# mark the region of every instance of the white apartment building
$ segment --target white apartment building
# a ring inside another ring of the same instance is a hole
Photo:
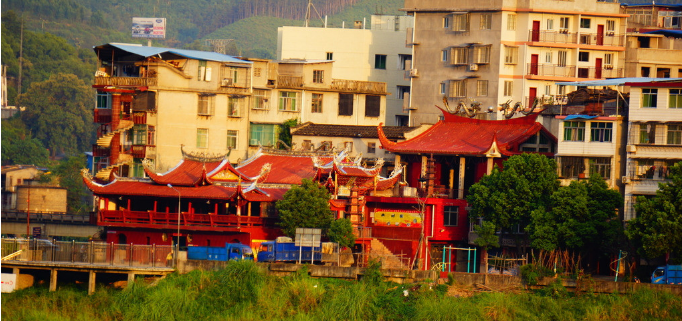
[[[370,28],[366,29],[362,22],[358,21],[353,28],[331,28],[286,26],[278,28],[277,58],[281,60],[292,59],[325,60],[334,62],[332,70],[335,77],[351,80],[382,82],[387,83],[386,114],[380,121],[388,125],[407,125],[407,109],[406,101],[409,97],[410,87],[409,74],[412,58],[411,49],[405,46],[406,31],[413,27],[413,16],[372,15],[370,19]]]

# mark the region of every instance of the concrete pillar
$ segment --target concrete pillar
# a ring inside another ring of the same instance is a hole
[[[20,269],[18,268],[13,268],[13,274],[19,275],[20,273]]]
[[[492,171],[493,166],[493,162],[494,158],[492,157],[488,157],[487,160],[487,175],[490,175]]]
[[[463,199],[464,197],[464,188],[465,168],[466,162],[465,157],[460,157],[459,168],[459,172],[458,193],[458,199]]]
[[[89,271],[88,290],[88,295],[90,295],[94,294],[95,290],[96,282],[96,274],[93,269]]]
[[[50,282],[49,291],[56,291],[57,287],[57,269],[51,269],[50,271],[51,273],[50,278]]]
[[[135,273],[131,272],[132,273],[128,273],[128,281],[127,286],[128,288],[132,287],[135,281]]]

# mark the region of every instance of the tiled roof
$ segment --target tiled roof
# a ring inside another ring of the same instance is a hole
[[[312,179],[316,176],[317,170],[313,165],[312,156],[300,156],[273,154],[261,153],[244,162],[235,169],[250,177],[254,177],[258,175],[265,164],[270,164],[272,169],[267,175],[259,180],[259,183],[270,184],[300,184],[304,178]]]
[[[345,137],[370,138],[378,138],[377,130],[377,126],[365,126],[343,125],[316,124],[308,122],[292,128],[292,135],[309,136]],[[384,126],[383,128],[386,136],[390,139],[405,139],[405,133],[415,130],[418,127],[392,126]]]
[[[185,158],[175,167],[167,172],[162,174],[155,173],[145,166],[145,173],[156,183],[162,185],[172,184],[174,186],[191,186],[199,184],[206,178],[205,175],[224,163],[220,161],[208,162],[202,162]]]
[[[541,124],[536,122],[537,114],[528,116],[504,120],[483,120],[461,117],[444,112],[444,120],[440,121],[419,135],[406,141],[396,143],[389,140],[383,132],[383,128],[380,124],[378,131],[383,148],[391,152],[404,153],[423,153],[461,155],[485,155],[495,143],[501,154],[506,155],[518,154],[517,146],[539,131],[543,131],[547,136],[556,141],[555,137],[544,128]]]

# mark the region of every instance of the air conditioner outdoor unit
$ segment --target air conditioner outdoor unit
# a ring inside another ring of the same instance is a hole
[[[478,65],[476,64],[469,64],[469,70],[472,71],[477,71],[478,69]]]
[[[224,78],[223,80],[222,78],[221,86],[232,86],[233,84],[233,79],[229,78]]]
[[[606,36],[614,36],[615,34],[615,32],[606,32]]]
[[[410,77],[418,77],[418,70],[416,69],[411,69],[410,72]]]
[[[622,183],[625,184],[629,184],[631,181],[629,177],[625,176],[623,176],[622,179]]]
[[[627,145],[626,147],[626,151],[628,152],[632,152],[632,153],[636,152],[636,145]]]

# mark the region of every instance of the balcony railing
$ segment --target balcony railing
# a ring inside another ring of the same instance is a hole
[[[130,150],[130,154],[135,158],[145,158],[146,156],[146,145],[132,145]]]
[[[623,77],[623,68],[614,68],[604,67],[600,68],[590,67],[577,67],[577,78],[590,78],[594,79],[613,78],[619,78]]]
[[[92,147],[92,152],[94,157],[109,157],[111,152],[110,148],[106,148],[98,146],[97,144],[93,144]]]
[[[145,78],[141,77],[103,77],[95,77],[95,85],[100,86],[110,86],[133,87],[142,87],[157,86],[157,78],[153,78],[149,77]]]
[[[363,81],[349,80],[333,79],[331,85],[332,89],[338,90],[344,92],[364,93],[373,94],[381,94],[386,93],[387,84],[383,82],[377,82]]]
[[[529,41],[534,42],[558,43],[565,44],[577,44],[577,33],[573,32],[561,31],[549,31],[533,30],[529,30]]]
[[[94,110],[94,122],[97,123],[105,123],[103,124],[110,123],[112,120],[112,110],[110,109],[96,108]]]
[[[146,124],[147,122],[147,114],[144,112],[136,112],[132,114],[132,119],[134,123],[135,124]]]
[[[211,214],[181,213],[180,224],[183,229],[191,229],[194,227],[227,228],[248,227],[274,227],[277,220],[276,218],[268,218],[256,216],[219,215]],[[172,213],[145,211],[109,210],[100,210],[98,218],[98,223],[111,224],[122,226],[128,224],[136,224],[137,226],[160,227],[176,226],[178,223],[178,213]]]
[[[299,88],[303,87],[303,77],[299,76],[281,76],[281,75],[277,77],[277,84],[276,84],[278,88]]]
[[[557,77],[575,77],[576,66],[572,66],[552,64],[537,64],[529,63],[527,66],[527,74],[530,75],[546,76]]]
[[[625,40],[623,36],[609,33],[605,34],[589,34],[581,33],[579,36],[579,44],[591,45],[606,46],[624,46],[624,42]]]

